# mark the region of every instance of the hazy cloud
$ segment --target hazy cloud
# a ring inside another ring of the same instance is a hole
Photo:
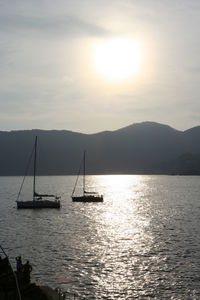
[[[65,35],[67,37],[83,35],[102,35],[108,33],[105,29],[99,26],[94,24],[90,24],[90,23],[78,18],[71,16],[59,16],[50,18],[48,17],[18,16],[20,15],[10,15],[8,16],[0,16],[0,31],[5,32],[13,33],[17,31],[29,31],[33,32],[34,31],[40,34],[44,35],[48,34],[50,36],[57,36],[55,35],[61,36]]]
[[[39,128],[63,128],[86,132],[93,132],[121,127],[137,121],[151,120],[167,123],[179,129],[194,126],[200,122],[197,114],[200,110],[199,104],[200,38],[199,32],[200,24],[200,0],[164,0],[109,0],[60,0],[56,2],[52,0],[24,0],[8,1],[0,0],[0,129]],[[96,41],[118,35],[136,37],[141,43],[144,56],[144,61],[141,73],[132,78],[128,83],[112,83],[98,76],[92,65],[92,48]]]

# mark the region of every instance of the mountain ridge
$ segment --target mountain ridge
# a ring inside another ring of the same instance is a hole
[[[22,132],[33,131],[42,131],[49,132],[47,131],[56,132],[68,132],[86,135],[92,135],[104,133],[108,132],[108,133],[117,131],[133,127],[140,126],[148,125],[152,126],[153,125],[172,129],[179,132],[185,132],[196,128],[200,128],[200,125],[195,126],[187,129],[185,130],[180,130],[176,129],[169,125],[160,123],[159,122],[149,121],[142,121],[144,122],[140,122],[132,123],[130,124],[117,129],[111,130],[107,130],[101,131],[94,133],[84,133],[76,131],[65,129],[42,129],[38,128],[26,129],[20,129],[4,130],[0,130],[0,133]]]
[[[147,121],[140,123],[134,123],[128,126],[112,131],[106,131],[90,134],[80,133],[67,130],[43,130],[39,129],[6,131],[0,131],[0,175],[24,175],[27,161],[34,143],[34,137],[38,135],[39,145],[43,147],[43,151],[38,150],[38,175],[55,175],[76,174],[84,150],[87,150],[87,170],[89,174],[168,174],[172,173],[181,174],[200,174],[199,160],[200,154],[200,125],[183,131],[177,130],[167,125],[154,122]],[[28,174],[33,174],[31,169]],[[41,152],[46,153],[42,156]]]

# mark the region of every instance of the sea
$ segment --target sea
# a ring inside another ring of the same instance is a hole
[[[71,194],[76,180],[76,176],[41,176],[36,178],[36,192],[55,193],[61,196],[61,209],[16,210],[16,201],[23,177],[0,177],[0,244],[5,250],[15,269],[15,257],[21,255],[23,262],[29,261],[33,268],[31,276],[33,281],[39,284],[62,289],[68,295],[73,294],[75,299],[200,299],[200,176],[190,176],[107,175],[103,176],[86,176],[87,189],[104,195],[104,203],[72,203]],[[27,177],[19,199],[30,200],[32,196],[32,177]],[[82,183],[78,181],[77,188],[77,193],[81,192]]]

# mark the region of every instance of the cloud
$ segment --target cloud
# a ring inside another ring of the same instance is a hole
[[[175,128],[177,123],[184,127],[186,121],[188,127],[199,120],[192,117],[194,112],[199,110],[199,77],[200,63],[199,59],[200,43],[199,34],[200,0],[169,0],[165,1],[153,0],[60,0],[20,0],[10,1],[0,0],[0,106],[1,120],[6,128],[29,128],[34,127],[47,128],[69,128],[73,130],[93,131],[120,127],[136,120],[141,121],[149,119],[172,124]],[[97,75],[90,64],[94,44],[105,37],[109,37],[114,33],[139,38],[144,51],[144,67],[141,71],[140,76],[133,78],[128,85],[111,84]]]
[[[95,24],[90,23],[80,18],[73,16],[55,16],[51,17],[47,16],[43,17],[37,16],[13,15],[0,15],[0,31],[5,33],[5,31],[9,33],[13,33],[17,31],[29,31],[38,33],[43,35],[48,34],[48,36],[62,36],[64,35],[69,37],[76,36],[85,35],[96,36],[108,34],[108,31],[101,27]]]

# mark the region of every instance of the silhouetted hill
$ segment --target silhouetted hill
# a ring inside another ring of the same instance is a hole
[[[185,175],[189,174],[196,175],[200,175],[200,155],[188,153],[184,153],[186,154],[183,154],[176,159],[170,163],[168,165],[168,169],[170,166],[170,171],[174,174]]]
[[[39,143],[38,148],[38,159],[37,169],[39,174],[59,175],[66,174],[76,174],[83,154],[83,150],[87,150],[87,172],[91,174],[111,174],[126,173],[149,174],[164,174],[168,173],[183,174],[200,174],[200,126],[192,128],[183,132],[174,129],[166,125],[160,124],[153,122],[142,122],[144,123],[135,124],[113,131],[107,131],[94,134],[85,134],[62,130],[31,130],[4,132],[0,132],[0,175],[23,175],[33,147],[35,137],[37,134]],[[30,169],[28,174],[32,173],[32,169]]]

